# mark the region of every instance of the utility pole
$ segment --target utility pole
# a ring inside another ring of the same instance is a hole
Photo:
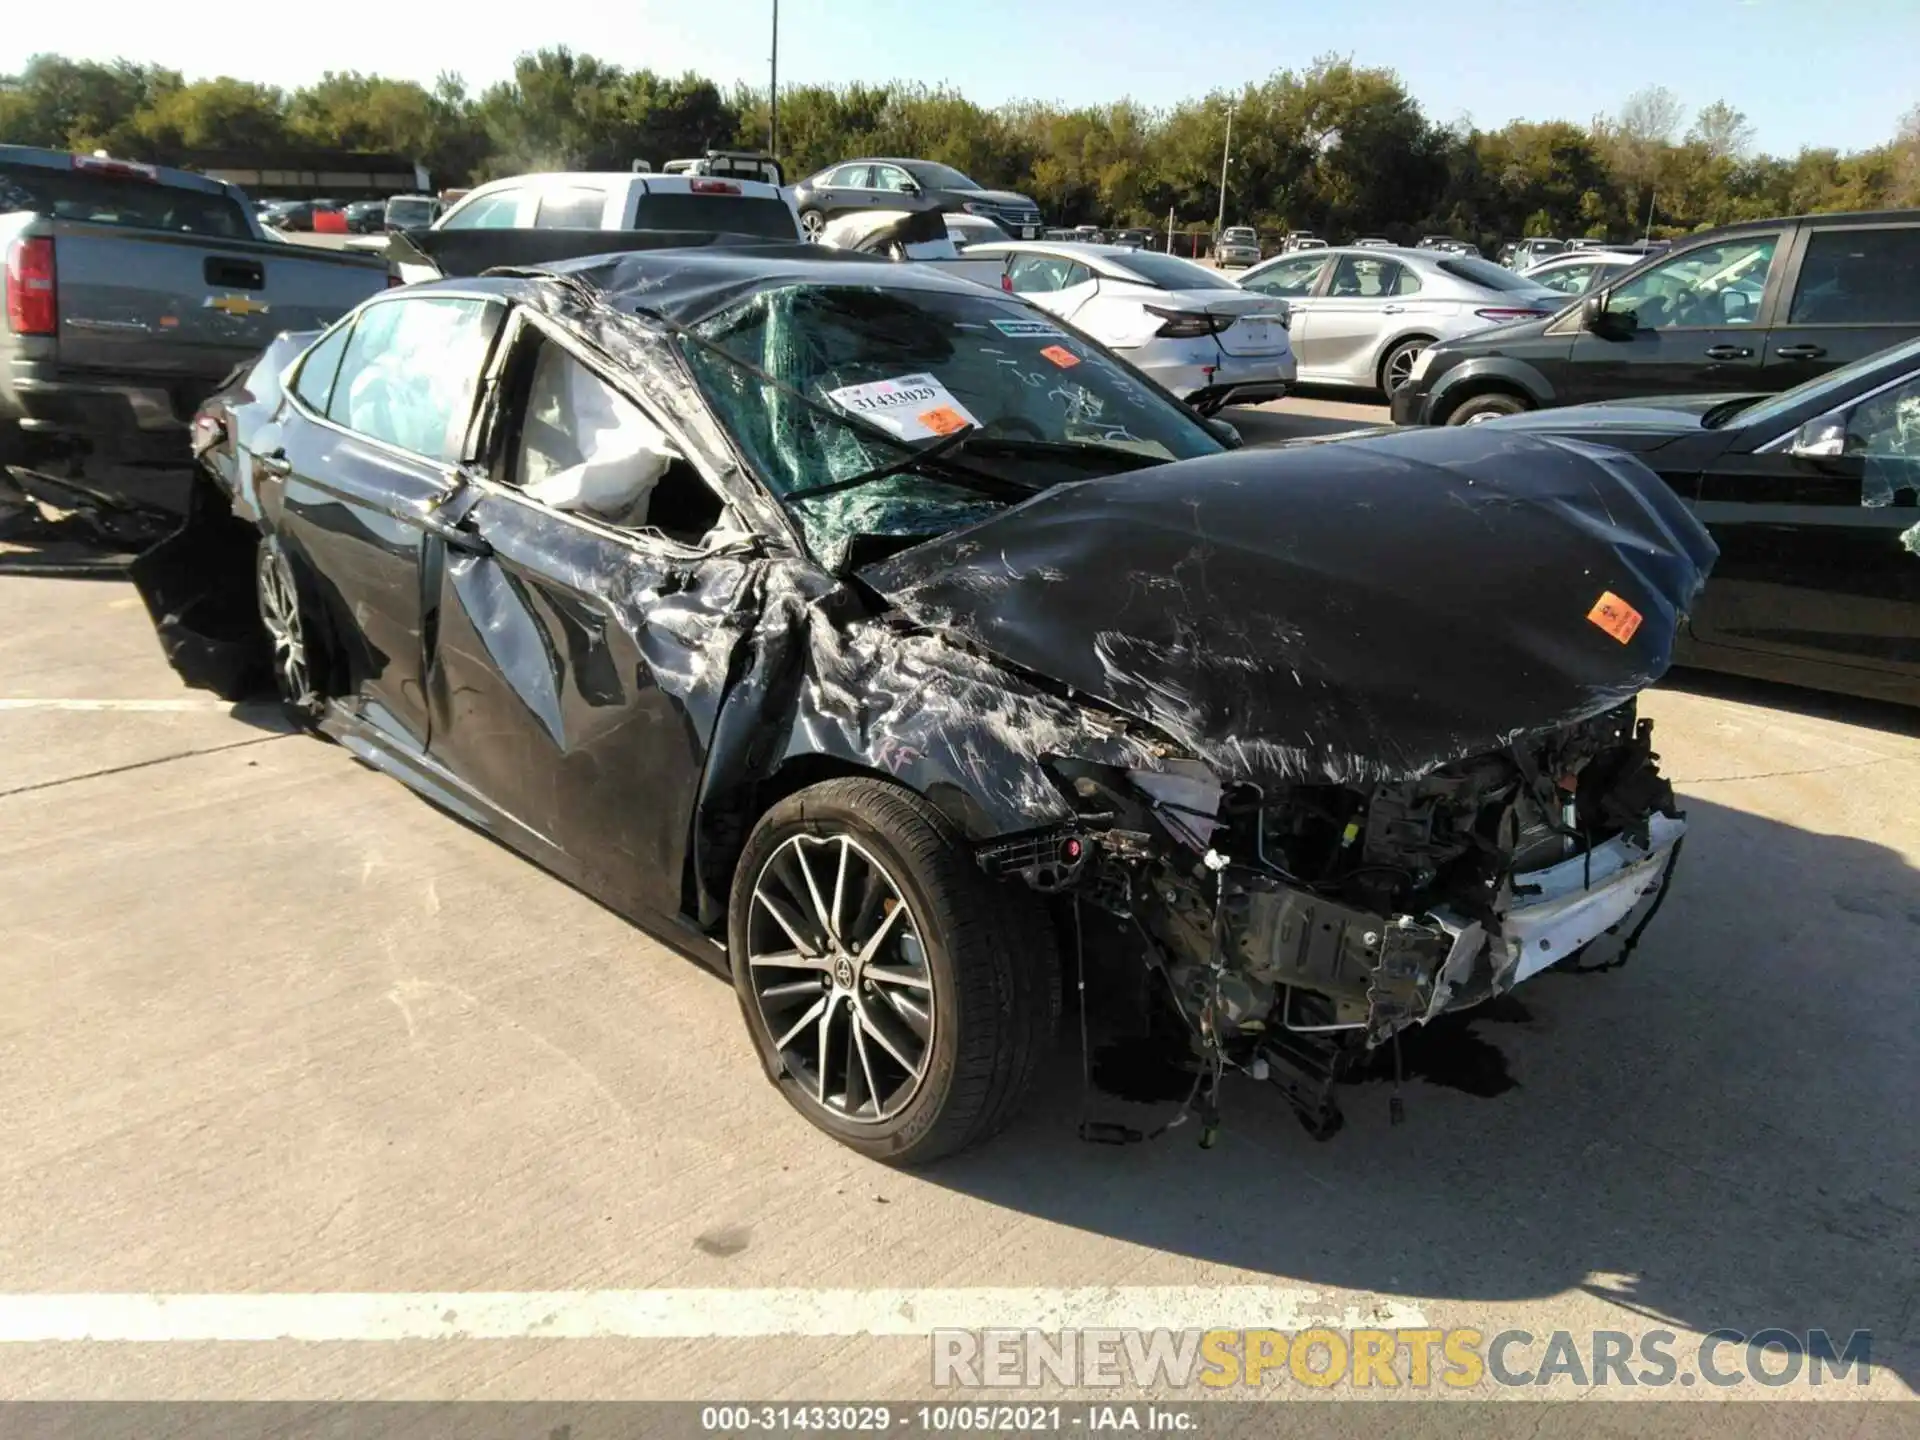
[[[777,78],[778,36],[778,0],[772,0],[772,40],[770,53],[769,130],[768,153],[777,158],[778,152],[778,82]]]
[[[1219,210],[1215,235],[1216,243],[1224,225],[1227,200],[1228,170],[1230,155],[1232,121],[1236,102],[1228,101],[1226,132],[1223,148]]]

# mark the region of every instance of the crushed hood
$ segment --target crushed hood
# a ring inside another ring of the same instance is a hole
[[[1004,661],[1064,684],[1157,727],[1228,777],[1258,782],[1318,779],[1350,784],[1400,778],[1613,708],[1668,669],[1677,629],[1718,553],[1708,534],[1660,479],[1631,457],[1595,446],[1478,426],[1419,431],[1297,450],[1244,450],[1066,486],[859,572],[912,621],[948,629]]]

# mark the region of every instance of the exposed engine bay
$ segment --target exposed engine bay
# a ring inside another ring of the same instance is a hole
[[[982,851],[983,864],[1108,912],[1133,927],[1147,965],[1162,972],[1202,1077],[1233,1067],[1279,1084],[1311,1132],[1325,1139],[1341,1126],[1331,1089],[1374,1048],[1393,1044],[1404,1029],[1493,998],[1554,964],[1574,964],[1601,937],[1619,937],[1603,969],[1622,962],[1663,895],[1686,828],[1651,746],[1651,726],[1629,701],[1610,712],[1504,749],[1439,767],[1418,779],[1371,785],[1222,786],[1197,760],[1125,775],[1068,762],[1060,767],[1082,809],[1084,828],[1037,843],[1000,844]]]

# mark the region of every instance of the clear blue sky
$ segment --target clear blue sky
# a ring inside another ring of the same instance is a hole
[[[1445,123],[1465,114],[1486,128],[1514,118],[1588,120],[1646,84],[1666,84],[1692,107],[1723,98],[1750,116],[1761,149],[1789,153],[1805,145],[1859,148],[1889,139],[1902,112],[1920,101],[1920,0],[1531,0],[849,0],[785,0],[781,5],[781,79],[792,82],[904,79],[952,83],[985,104],[1023,97],[1085,104],[1127,95],[1154,106],[1255,80],[1331,51],[1397,70],[1431,117]],[[0,71],[14,70],[34,51],[159,62],[195,77],[222,72],[293,87],[329,69],[370,70],[427,80],[442,69],[458,71],[475,87],[507,75],[516,52],[562,43],[632,67],[700,71],[724,82],[766,83],[770,0],[470,0],[459,6],[269,3],[185,20],[188,11],[143,0],[84,0],[32,7],[0,37]],[[467,23],[452,26],[435,14],[459,13]]]

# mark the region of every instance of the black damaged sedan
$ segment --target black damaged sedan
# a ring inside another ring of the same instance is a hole
[[[1029,1093],[1081,966],[1134,988],[1191,1050],[1192,1105],[1206,1109],[1227,1069],[1270,1075],[1317,1135],[1337,1127],[1334,1084],[1404,1029],[1636,936],[1664,893],[1685,828],[1634,701],[1668,666],[1677,625],[1715,556],[1707,534],[1650,471],[1620,453],[1475,426],[1286,452],[1240,450],[1114,356],[1015,299],[927,269],[796,250],[708,250],[605,257],[388,291],[319,336],[286,337],[207,405],[194,428],[203,470],[187,525],[137,562],[135,574],[173,664],[188,681],[236,699],[270,684],[293,715],[642,925],[676,933],[730,974],[766,1072],[809,1120],[866,1155],[926,1161],[995,1132]]]

